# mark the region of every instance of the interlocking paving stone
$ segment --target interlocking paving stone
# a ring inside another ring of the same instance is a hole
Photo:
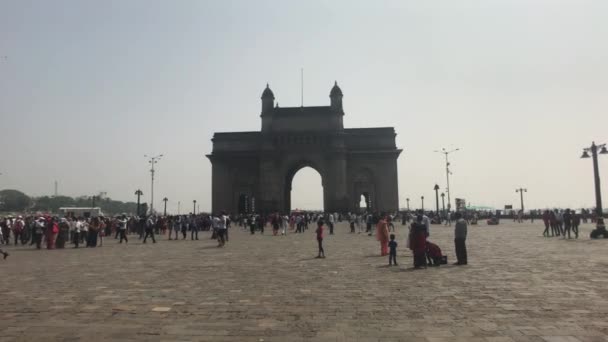
[[[470,226],[467,244],[470,264],[462,267],[450,265],[415,271],[411,269],[412,258],[406,247],[406,228],[397,224],[400,267],[387,267],[387,258],[379,256],[379,243],[365,234],[349,234],[347,224],[337,224],[336,235],[325,238],[326,259],[315,259],[316,243],[313,231],[285,236],[251,235],[237,227],[232,228],[227,247],[219,250],[206,232],[200,241],[169,241],[162,236],[159,243],[142,245],[134,235],[127,246],[107,237],[102,248],[35,251],[28,247],[7,247],[12,256],[0,264],[0,303],[0,341],[78,341],[82,340],[107,341],[386,341],[583,342],[608,341],[608,271],[608,240],[588,240],[591,225],[583,225],[579,241],[540,237],[542,229],[540,222],[519,224],[504,221],[500,226]],[[453,263],[453,227],[432,226],[430,239],[440,246]]]

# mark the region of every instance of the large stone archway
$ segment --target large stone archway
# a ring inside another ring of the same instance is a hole
[[[345,212],[359,210],[360,195],[364,194],[372,211],[398,211],[397,168],[397,159],[401,152],[395,145],[396,134],[393,127],[344,129],[343,124],[342,92],[336,83],[330,92],[331,106],[281,108],[274,104],[274,95],[268,86],[262,94],[262,130],[257,132],[215,133],[213,140],[213,152],[207,156],[212,164],[212,210],[216,212],[224,210],[231,213],[244,212],[286,212],[290,210],[290,199],[291,183],[296,172],[307,165],[313,168],[321,175],[325,211]]]
[[[293,179],[298,172],[304,168],[309,167],[313,169],[320,175],[323,192],[322,198],[323,198],[322,208],[324,208],[327,194],[325,187],[323,173],[324,175],[323,169],[319,167],[319,165],[306,160],[303,160],[299,162],[292,165],[285,174],[284,191],[283,201],[284,205],[281,211],[284,212],[288,212],[293,209],[291,201],[291,195],[293,183]]]

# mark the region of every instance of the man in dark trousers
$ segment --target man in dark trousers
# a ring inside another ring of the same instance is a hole
[[[147,239],[149,235],[154,243],[156,243],[154,235],[154,231],[155,223],[154,218],[151,214],[146,221],[145,234],[143,242],[145,245]]]
[[[466,245],[467,229],[467,225],[466,221],[462,218],[462,214],[458,211],[455,215],[456,222],[455,227],[455,249],[457,260],[456,265],[467,265],[467,254]]]

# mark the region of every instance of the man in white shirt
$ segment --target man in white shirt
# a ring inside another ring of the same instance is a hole
[[[426,229],[426,233],[427,239],[430,235],[430,219],[426,216],[422,210],[419,210],[417,214],[422,215],[423,219],[422,223],[425,225]]]
[[[145,244],[148,237],[149,236],[150,236],[154,244],[156,241],[154,235],[155,217],[151,215],[150,215],[146,221],[145,234],[143,242]]]
[[[214,220],[217,224],[218,247],[223,247],[225,244],[225,238],[226,228],[227,218],[224,213],[221,213],[217,218],[217,222],[214,217]]]
[[[334,227],[334,223],[335,221],[334,216],[331,212],[328,216],[329,233],[331,235],[333,235]]]
[[[126,215],[123,215],[117,219],[117,229],[120,235],[120,239],[119,243],[122,243],[123,238],[128,245],[128,239],[126,234],[127,228],[127,224],[128,222],[126,218]]]
[[[82,223],[81,218],[78,218],[75,223],[74,225],[73,238],[73,243],[75,244],[75,248],[78,248],[81,238],[80,233],[81,235]]]

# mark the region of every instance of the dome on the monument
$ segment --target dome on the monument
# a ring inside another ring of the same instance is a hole
[[[335,81],[335,83],[331,90],[330,95],[330,97],[337,96],[343,96],[343,94],[339,86],[337,85],[337,81]]]
[[[264,99],[269,98],[274,99],[274,95],[271,89],[270,90],[268,83],[262,94],[262,97],[260,98]]]

